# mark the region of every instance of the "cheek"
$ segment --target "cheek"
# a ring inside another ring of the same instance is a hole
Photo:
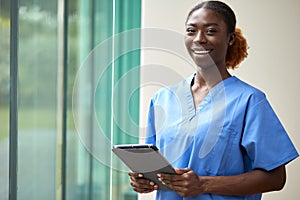
[[[226,44],[221,46],[222,50],[222,51],[225,55],[226,56],[228,48],[228,45]]]
[[[192,45],[192,39],[188,38],[185,38],[184,43],[185,41],[185,46],[188,52],[190,53],[190,49]]]
[[[190,47],[192,42],[192,39],[188,37],[185,37],[184,39],[185,45],[186,47]]]
[[[219,53],[222,53],[226,54],[228,46],[228,44],[226,42],[222,41],[218,42],[216,42],[215,45],[216,50],[217,49]]]

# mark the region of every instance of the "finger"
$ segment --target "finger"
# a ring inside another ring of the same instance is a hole
[[[134,182],[139,185],[144,185],[145,189],[147,187],[152,187],[150,188],[154,187],[154,189],[156,189],[155,187],[157,187],[155,183],[152,181],[148,179],[138,176],[138,178],[131,176],[130,177],[131,182]]]
[[[139,193],[148,193],[153,191],[153,189],[138,187],[139,186],[134,186],[136,185],[131,183],[131,185],[134,191],[138,192]]]
[[[191,184],[194,180],[193,176],[192,176],[189,171],[188,173],[184,173],[183,175],[162,175],[159,177],[158,175],[158,180],[162,182],[164,184],[170,187],[177,186],[182,187],[186,187],[186,186]]]
[[[182,169],[180,168],[176,168],[174,169],[177,174],[180,175],[181,175],[189,171],[189,169],[187,168]]]
[[[158,180],[163,184],[169,186],[170,187],[174,185],[180,185],[180,181],[175,181],[171,179],[167,179],[159,178]]]
[[[134,176],[130,176],[130,180],[134,181],[143,180],[148,180],[142,177],[141,178],[139,177]]]
[[[172,182],[181,181],[183,180],[182,175],[175,175],[171,174],[173,175],[167,174],[158,174],[157,177],[158,175],[158,179],[166,183]]]
[[[172,186],[174,183],[172,178],[167,178],[159,177],[158,180],[163,184],[171,188],[172,190]]]
[[[137,181],[132,181],[130,182],[131,186],[136,190],[134,191],[143,192],[152,192],[153,190],[157,190],[158,188],[158,186],[153,182],[146,179],[137,179]]]
[[[175,168],[175,172],[180,175],[184,173],[186,173],[192,170],[189,168]]]
[[[142,193],[143,194],[153,192],[154,190],[143,189],[132,187],[134,191],[139,192],[137,193]]]
[[[175,168],[176,175],[172,174],[167,174],[161,173],[157,174],[158,177],[162,177],[162,178],[167,179],[178,180],[175,178],[181,179],[182,175],[189,173],[190,173],[194,172],[189,168],[185,168],[181,169],[179,168]]]
[[[143,176],[143,174],[141,173],[130,172],[127,174],[131,177],[138,178],[142,178]]]

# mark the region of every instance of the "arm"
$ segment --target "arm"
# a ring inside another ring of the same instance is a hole
[[[179,194],[184,197],[195,196],[199,194],[208,193],[224,195],[248,195],[261,193],[270,191],[281,190],[285,183],[286,177],[285,170],[285,166],[283,165],[271,171],[266,171],[259,169],[253,170],[253,171],[233,176],[199,176],[189,169],[182,169],[184,170],[176,169],[176,170],[179,175],[175,175],[159,174],[160,180]]]

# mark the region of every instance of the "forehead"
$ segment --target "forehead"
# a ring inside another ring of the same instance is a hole
[[[205,24],[209,23],[215,24],[219,26],[226,26],[226,25],[221,15],[214,11],[210,9],[202,8],[199,9],[194,11],[190,16],[187,21],[187,25],[190,24]]]

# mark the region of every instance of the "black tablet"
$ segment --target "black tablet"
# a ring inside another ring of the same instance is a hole
[[[124,145],[115,145],[112,150],[116,154],[133,172],[142,173],[144,176],[144,178],[151,180],[157,184],[159,190],[169,190],[169,188],[160,182],[157,177],[157,173],[163,173],[176,174],[174,169],[164,156],[160,153],[158,149],[155,145],[147,144],[128,144]]]

